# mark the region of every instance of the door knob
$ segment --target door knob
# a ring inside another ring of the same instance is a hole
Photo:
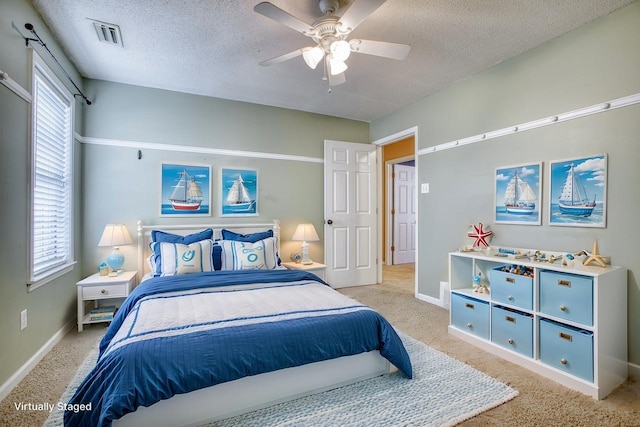
[[[328,225],[332,225],[333,223],[334,222],[330,219],[326,221],[328,222],[327,223]]]

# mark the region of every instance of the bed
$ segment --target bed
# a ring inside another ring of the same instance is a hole
[[[279,222],[232,225],[148,226],[138,223],[138,270],[141,282],[123,303],[101,342],[98,362],[82,383],[70,401],[65,416],[65,425],[120,426],[178,426],[197,425],[229,417],[284,401],[363,380],[389,371],[393,365],[411,379],[412,371],[409,357],[393,327],[377,312],[337,292],[316,276],[308,272],[285,269],[279,266]]]

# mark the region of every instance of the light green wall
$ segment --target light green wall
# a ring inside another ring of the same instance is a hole
[[[27,280],[28,200],[30,104],[16,95],[4,85],[0,85],[0,196],[3,222],[2,255],[0,259],[0,344],[0,386],[36,353],[53,335],[64,327],[66,323],[75,319],[76,283],[80,276],[81,266],[77,265],[73,271],[28,294],[26,284]],[[5,72],[23,88],[30,91],[30,57],[23,38],[13,26],[26,35],[24,23],[32,23],[38,33],[78,84],[82,82],[73,66],[69,63],[45,26],[27,1],[17,0],[3,0],[0,4],[0,69]],[[24,308],[28,310],[28,327],[20,332],[20,313]],[[61,74],[54,63],[42,48],[35,48],[57,74]],[[76,101],[76,130],[82,127],[82,105]],[[74,147],[75,172],[79,172],[81,146],[76,143]],[[81,232],[80,210],[76,208],[76,238]],[[75,246],[76,256],[80,251],[77,237]],[[79,186],[75,186],[76,197],[80,196]]]
[[[640,105],[628,107],[462,147],[418,156],[419,181],[430,183],[430,194],[419,194],[418,285],[421,293],[438,299],[440,282],[448,279],[447,253],[471,241],[465,237],[468,226],[480,222],[492,225],[495,245],[574,251],[591,248],[594,240],[598,240],[601,252],[612,257],[613,263],[628,268],[629,361],[636,366],[640,365],[640,287],[640,253],[636,247],[640,229],[637,214],[640,210],[640,177],[638,136],[640,132]],[[640,92],[640,1],[630,5],[537,48],[371,123],[372,141],[414,126],[418,127],[420,149],[587,106]],[[493,193],[495,168],[531,162],[543,162],[543,207],[548,206],[548,161],[599,154],[608,153],[607,228],[550,227],[544,210],[542,226],[530,226],[493,224]]]
[[[253,221],[280,219],[282,228],[282,257],[287,260],[291,252],[300,250],[299,244],[288,242],[298,222],[313,222],[320,234],[321,242],[309,243],[312,259],[323,261],[323,164],[285,159],[258,158],[170,151],[159,149],[143,149],[142,159],[137,160],[137,142],[155,143],[160,148],[165,144],[299,156],[323,159],[324,139],[333,139],[369,143],[368,123],[259,105],[89,79],[86,83],[88,96],[96,101],[85,113],[85,137],[131,141],[131,147],[85,144],[83,152],[83,213],[85,218],[83,241],[84,273],[88,275],[110,250],[96,248],[104,224],[111,222],[124,222],[133,234],[137,219],[150,223],[178,223],[233,222],[238,218],[220,218],[219,172],[221,167],[258,169],[259,187],[259,218],[248,218]],[[207,164],[212,166],[213,218],[158,218],[160,166],[163,161]],[[125,268],[136,268],[135,246],[121,248],[126,254]]]

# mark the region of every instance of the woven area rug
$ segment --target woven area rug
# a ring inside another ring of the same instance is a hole
[[[404,334],[400,333],[413,365],[414,378],[409,380],[401,373],[395,372],[340,388],[309,396],[206,425],[207,427],[270,426],[395,426],[452,426],[510,400],[518,395],[517,391],[477,370],[438,351]],[[69,400],[84,377],[95,364],[97,356],[97,350],[87,357],[60,400],[64,402]],[[62,427],[62,413],[54,411],[45,422],[44,427]]]

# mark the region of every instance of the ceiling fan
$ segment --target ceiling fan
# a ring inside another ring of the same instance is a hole
[[[325,73],[324,79],[328,79],[330,87],[346,82],[344,72],[348,67],[346,61],[352,52],[378,56],[392,59],[401,60],[406,58],[410,49],[409,45],[377,41],[357,39],[349,39],[350,33],[387,0],[355,0],[341,17],[334,14],[339,7],[339,0],[319,0],[319,7],[324,15],[310,25],[268,2],[261,2],[254,7],[254,11],[264,16],[274,20],[312,39],[316,45],[306,47],[260,62],[260,65],[268,66],[289,60],[302,55],[306,63],[310,68],[315,69],[320,62],[324,61]]]

